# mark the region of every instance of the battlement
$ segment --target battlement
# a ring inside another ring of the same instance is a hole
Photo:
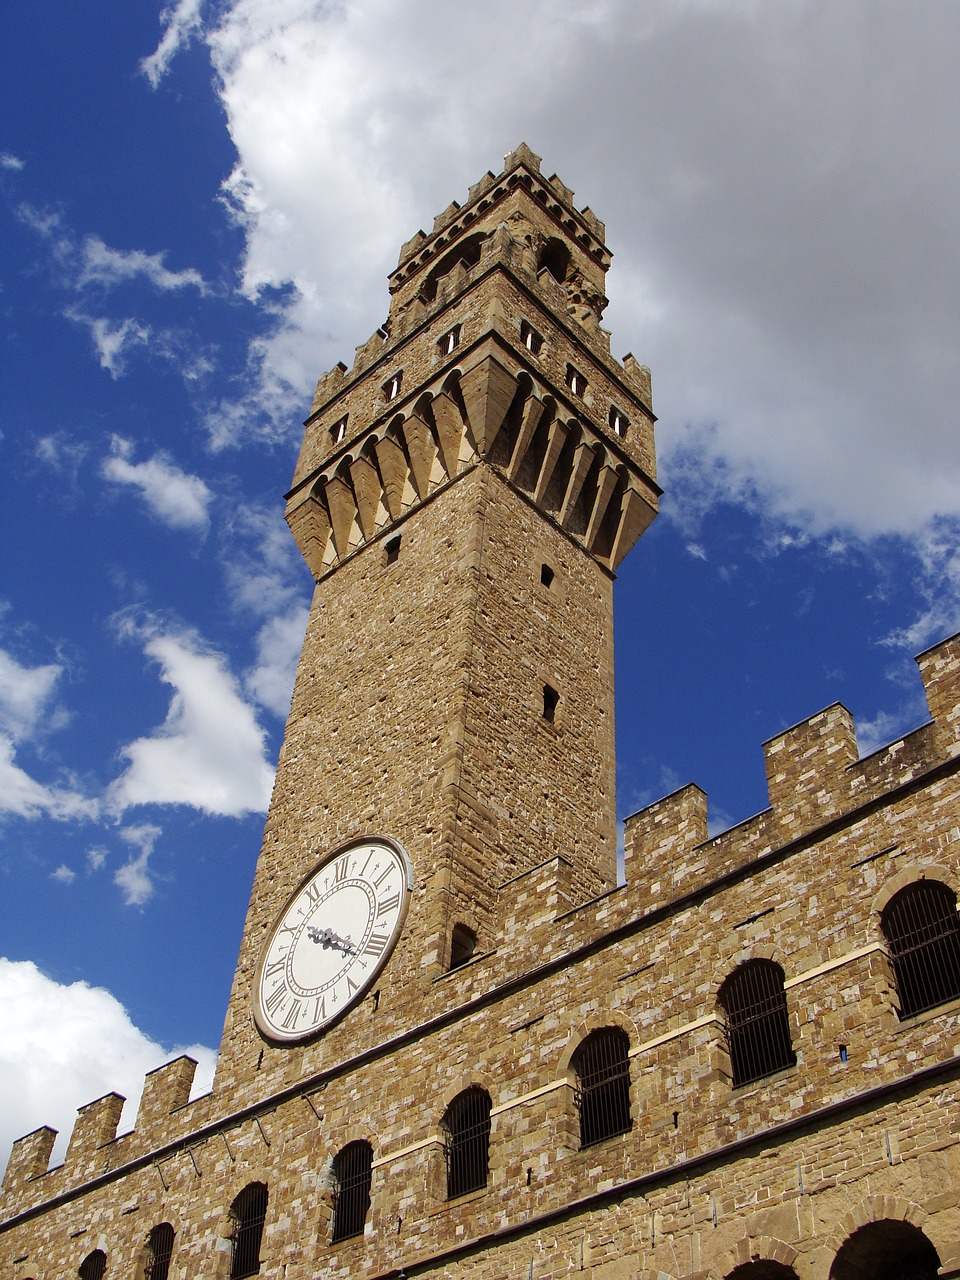
[[[770,807],[720,834],[708,839],[706,794],[692,783],[631,815],[625,823],[625,869],[631,904],[651,909],[745,867],[769,853],[807,839],[916,780],[960,755],[960,635],[953,635],[917,657],[932,722],[860,759],[853,720],[849,710],[838,702],[771,738],[763,745]]]
[[[58,1130],[44,1126],[15,1141],[2,1182],[2,1198],[6,1217],[34,1200],[36,1193],[30,1190],[30,1184],[47,1174],[57,1182],[56,1188],[43,1183],[42,1198],[46,1199],[73,1185],[82,1183],[120,1165],[126,1160],[164,1145],[176,1131],[170,1118],[188,1104],[197,1066],[196,1060],[184,1054],[146,1074],[134,1129],[118,1138],[118,1128],[126,1099],[118,1093],[110,1092],[79,1108],[62,1167],[49,1169]]]

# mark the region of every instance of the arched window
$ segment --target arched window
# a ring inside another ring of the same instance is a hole
[[[258,1182],[250,1184],[236,1197],[231,1208],[233,1223],[232,1243],[231,1280],[240,1280],[244,1277],[260,1274],[260,1248],[266,1213],[268,1194],[266,1185]]]
[[[725,1280],[798,1280],[794,1268],[774,1260],[756,1259],[749,1262],[742,1263],[726,1275]]]
[[[900,1005],[900,1018],[908,1017],[960,996],[960,927],[955,896],[947,886],[937,881],[923,880],[906,886],[889,902],[882,915],[881,927],[889,948]]]
[[[937,1280],[941,1261],[934,1246],[921,1229],[903,1220],[883,1219],[863,1225],[846,1240],[836,1255],[829,1273],[830,1280],[860,1280],[866,1276],[873,1280]]]
[[[557,282],[563,284],[569,272],[570,262],[570,250],[560,239],[552,238],[544,246],[539,256],[538,265],[538,271],[546,269]]]
[[[106,1266],[106,1253],[100,1249],[96,1249],[86,1257],[79,1267],[79,1275],[82,1280],[103,1280]]]
[[[333,1170],[336,1185],[332,1234],[331,1238],[334,1243],[362,1234],[370,1204],[372,1161],[372,1148],[367,1141],[356,1141],[343,1148],[334,1159]]]
[[[171,1224],[163,1223],[154,1227],[150,1233],[147,1244],[147,1258],[144,1274],[144,1280],[167,1280],[172,1256],[175,1232]]]
[[[575,1100],[579,1114],[581,1147],[587,1147],[606,1139],[629,1131],[631,1127],[630,1100],[629,1043],[627,1035],[618,1028],[608,1027],[592,1032],[576,1050],[571,1064],[576,1076]]]
[[[443,1120],[444,1142],[447,1173],[447,1198],[452,1199],[485,1187],[488,1175],[491,1101],[484,1089],[474,1086],[459,1094],[448,1107]]]
[[[723,982],[717,998],[725,1017],[726,1033],[734,1087],[744,1085],[796,1064],[796,1056],[792,1048],[782,968],[773,961],[758,959],[740,964]]]
[[[429,273],[420,291],[421,297],[428,303],[436,298],[440,281],[462,262],[465,270],[475,265],[480,259],[482,246],[485,234],[480,231],[463,239],[445,254],[434,266]]]

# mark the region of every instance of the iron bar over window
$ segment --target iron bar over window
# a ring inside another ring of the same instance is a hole
[[[230,1274],[231,1280],[240,1280],[244,1277],[260,1274],[260,1248],[266,1213],[268,1194],[266,1184],[252,1183],[239,1194],[232,1206],[232,1215],[234,1222],[232,1261]]]
[[[575,1053],[572,1064],[577,1079],[575,1099],[579,1114],[581,1147],[587,1147],[603,1140],[629,1131],[631,1127],[630,1103],[629,1040],[623,1030],[607,1027],[591,1033]]]
[[[726,1020],[726,1032],[734,1086],[744,1085],[788,1067],[795,1065],[796,1057],[792,1047],[784,986],[783,970],[775,962],[757,959],[744,962],[731,973],[721,986],[718,998]]]
[[[452,1199],[486,1186],[488,1173],[491,1101],[486,1091],[478,1087],[471,1087],[459,1095],[448,1107],[443,1123],[447,1172],[447,1198]]]
[[[363,1233],[370,1200],[372,1161],[372,1149],[369,1143],[361,1140],[348,1145],[334,1158],[333,1169],[336,1185],[332,1237],[334,1243],[359,1235]]]
[[[172,1256],[174,1237],[174,1230],[171,1224],[163,1223],[154,1227],[149,1236],[147,1249],[148,1257],[144,1274],[145,1280],[167,1280]]]
[[[84,1260],[79,1269],[80,1280],[103,1280],[106,1264],[106,1255],[103,1250],[97,1249],[90,1253]]]
[[[939,881],[925,880],[907,886],[894,897],[883,912],[881,924],[891,954],[900,1006],[900,1017],[905,1018],[960,997],[960,925],[954,893]]]

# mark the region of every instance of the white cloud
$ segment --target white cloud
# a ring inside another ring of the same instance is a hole
[[[87,454],[88,448],[87,443],[71,438],[67,432],[60,430],[38,438],[35,448],[36,458],[58,473],[67,476],[73,483],[77,480],[80,468]]]
[[[12,154],[5,151],[0,154],[0,168],[7,170],[18,171],[22,170],[25,166],[23,160]]]
[[[139,824],[121,828],[120,834],[124,841],[137,849],[139,853],[115,872],[114,883],[123,891],[125,905],[142,906],[154,893],[154,884],[149,875],[147,865],[157,840],[162,833],[161,828],[153,824]]]
[[[244,684],[249,693],[263,706],[282,718],[288,714],[296,669],[303,642],[309,611],[306,605],[298,605],[285,614],[266,622],[257,635],[257,662],[245,677]]]
[[[152,734],[138,739],[120,749],[128,767],[109,789],[109,804],[116,814],[144,804],[186,805],[212,815],[235,816],[267,810],[274,774],[264,755],[265,736],[251,707],[244,701],[223,656],[205,651],[196,636],[159,631],[157,624],[127,624],[126,630],[145,642],[144,653],[160,665],[162,680],[173,687],[174,693],[166,719]]]
[[[114,381],[125,372],[128,356],[133,350],[147,346],[151,340],[151,330],[149,326],[129,317],[119,321],[113,321],[107,318],[90,316],[72,307],[67,313],[70,318],[87,327],[91,334],[101,367],[108,371]]]
[[[76,873],[65,864],[60,864],[51,874],[51,878],[61,883],[70,884],[76,879]]]
[[[67,786],[43,784],[32,777],[15,760],[17,747],[62,724],[65,716],[53,704],[54,689],[63,669],[55,663],[31,668],[22,665],[6,651],[0,649],[0,812],[31,819],[44,815],[59,820],[91,819],[98,814],[98,802],[82,794],[70,778]]]
[[[60,1130],[54,1160],[62,1158],[77,1109],[112,1090],[128,1097],[120,1130],[132,1125],[146,1073],[182,1051],[199,1060],[195,1094],[209,1089],[215,1062],[214,1050],[201,1046],[169,1050],[152,1040],[133,1024],[124,1008],[109,991],[80,982],[61,984],[41,973],[33,963],[0,959],[0,1024],[5,1029],[0,1041],[0,1071],[5,1085],[0,1094],[0,1164],[5,1163],[11,1141],[45,1124]]]
[[[161,291],[177,290],[188,286],[197,288],[203,294],[206,290],[201,274],[192,268],[181,271],[171,271],[164,264],[165,253],[149,254],[141,250],[117,250],[108,246],[97,235],[86,236],[82,246],[80,267],[77,284],[80,289],[92,282],[110,287],[142,275]]]
[[[89,872],[95,872],[101,869],[105,865],[107,854],[106,850],[100,847],[96,847],[88,850],[86,857]]]
[[[159,44],[154,53],[141,60],[140,67],[155,90],[167,72],[173,58],[180,49],[186,47],[200,30],[202,0],[179,0],[168,6],[161,12],[161,21],[164,27]]]
[[[133,444],[128,440],[115,435],[111,442],[111,455],[102,463],[101,472],[105,478],[119,484],[127,484],[139,489],[150,510],[170,528],[206,528],[209,522],[208,510],[213,494],[199,477],[185,473],[162,452],[143,462],[132,462]]]

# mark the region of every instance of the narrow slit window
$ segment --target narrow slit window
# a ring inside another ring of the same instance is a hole
[[[585,393],[587,388],[587,380],[583,374],[572,365],[568,363],[566,374],[566,384],[573,393],[581,398]]]
[[[541,584],[548,588],[552,585],[555,577],[555,572],[549,564],[543,563],[541,567],[541,571],[540,578]]]
[[[525,348],[533,355],[538,355],[542,348],[544,340],[542,335],[530,324],[526,321],[522,321],[520,333],[521,337],[521,341]]]
[[[385,398],[388,402],[394,400],[399,396],[402,385],[403,371],[401,370],[390,377],[383,386],[383,393]]]
[[[557,708],[560,696],[559,692],[548,684],[543,685],[543,719],[550,723],[554,723]]]
[[[397,535],[386,542],[385,547],[385,559],[387,567],[397,562],[399,558],[401,545],[401,536]]]
[[[629,420],[625,414],[615,405],[610,405],[609,424],[615,435],[622,438],[626,436],[630,425]]]
[[[344,439],[346,435],[347,423],[347,416],[346,414],[330,427],[330,435],[332,443],[337,444],[341,443]]]
[[[443,355],[450,355],[459,346],[461,338],[461,327],[458,323],[439,338],[438,346]]]
[[[472,958],[476,951],[477,939],[476,934],[464,924],[457,924],[453,930],[451,940],[451,950],[449,967],[451,971],[464,965]]]

